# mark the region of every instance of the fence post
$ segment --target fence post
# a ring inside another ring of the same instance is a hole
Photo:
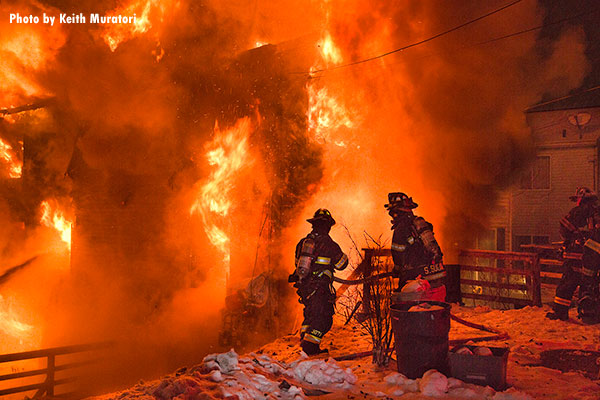
[[[538,254],[531,260],[532,280],[532,297],[533,305],[538,307],[542,307],[541,292],[540,265],[540,259]]]
[[[363,249],[365,253],[363,260],[364,265],[362,271],[362,276],[367,277],[372,275],[373,269],[372,260],[374,252],[373,249]],[[362,305],[362,309],[365,314],[370,315],[371,311],[371,302],[370,283],[363,283]]]
[[[47,365],[46,392],[46,396],[50,397],[54,396],[54,391],[55,369],[55,355],[53,354],[48,355]]]

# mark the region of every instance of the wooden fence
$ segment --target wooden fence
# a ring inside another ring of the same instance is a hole
[[[461,250],[459,254],[460,265],[446,265],[448,275],[447,290],[447,301],[454,302],[460,302],[464,298],[468,298],[490,302],[506,303],[518,306],[542,306],[540,266],[557,262],[547,259],[541,259],[538,253],[479,250]],[[391,257],[391,249],[363,249],[364,256],[362,261],[347,279],[355,279],[371,275],[373,269],[372,258],[377,257]],[[364,283],[363,288],[363,307],[369,302],[368,288],[372,283]],[[470,290],[460,290],[464,285],[473,288],[481,288],[481,293],[477,293]],[[348,286],[342,284],[337,291],[338,296],[344,293]],[[516,297],[509,294],[516,292],[523,295]],[[508,293],[509,295],[499,295],[498,292]]]
[[[526,298],[503,295],[491,294],[492,290],[482,290],[482,293],[462,291],[462,298],[469,298],[495,302],[514,304],[516,306],[524,306],[531,305],[542,306],[541,295],[540,264],[539,255],[535,253],[481,250],[462,250],[459,255],[460,265],[460,284],[483,288],[493,288],[510,293],[512,291],[519,291],[526,294]],[[473,271],[478,272],[470,277],[464,277],[466,271]],[[488,265],[479,262],[486,259]],[[517,276],[517,279],[510,279],[510,276]],[[506,279],[497,279],[504,276]],[[465,263],[472,262],[472,264]]]
[[[582,257],[581,253],[566,253],[561,251],[562,243],[558,242],[556,243],[543,245],[531,244],[524,244],[520,247],[526,251],[535,252],[540,255],[540,279],[542,284],[547,284],[558,285],[564,271],[564,263],[569,260],[573,260],[581,262]]]
[[[113,344],[107,342],[59,347],[33,351],[0,355],[0,364],[25,360],[38,359],[46,359],[46,368],[28,370],[0,375],[0,382],[15,380],[38,376],[45,376],[43,382],[10,387],[0,390],[0,396],[27,392],[37,390],[32,398],[50,397],[48,398],[61,397],[67,398],[72,397],[75,393],[63,393],[57,396],[55,392],[57,386],[64,385],[75,382],[79,376],[75,375],[59,379],[56,378],[56,374],[61,371],[73,370],[98,363],[101,358],[92,358],[92,352],[107,349]],[[77,353],[89,353],[87,360],[74,362],[62,363],[58,362],[57,357]]]

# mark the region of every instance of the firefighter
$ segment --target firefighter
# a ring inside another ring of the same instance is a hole
[[[593,214],[593,226],[588,239],[584,242],[582,260],[580,294],[580,298],[578,302],[578,316],[584,323],[593,324],[600,322],[600,210],[595,203]]]
[[[584,243],[589,237],[594,225],[594,213],[597,206],[597,195],[586,187],[579,187],[576,191],[575,195],[569,197],[570,200],[576,202],[576,206],[571,209],[567,215],[560,220],[559,232],[563,240],[563,245],[564,271],[560,281],[557,287],[553,305],[553,311],[546,314],[546,317],[552,320],[561,320],[565,321],[569,318],[568,313],[573,295],[575,291],[582,281],[582,256],[584,252]]]
[[[583,250],[581,275],[580,298],[578,302],[578,316],[585,324],[594,324],[600,322],[600,278],[599,274],[600,264],[600,229],[598,229],[600,224],[595,224],[597,225],[590,238],[585,241]]]
[[[394,263],[394,273],[399,279],[399,289],[411,281],[423,279],[426,286],[421,299],[426,300],[445,301],[446,293],[445,281],[446,273],[442,260],[443,254],[433,234],[433,226],[422,217],[414,215],[413,211],[418,205],[406,194],[399,192],[388,193],[388,204],[384,205],[392,219],[392,227],[393,233],[391,251]]]
[[[289,281],[293,282],[299,296],[299,302],[304,305],[303,315],[304,319],[300,334],[302,349],[308,356],[328,351],[319,347],[324,335],[330,330],[333,322],[334,306],[336,297],[333,285],[333,278],[334,270],[344,270],[348,264],[348,258],[342,251],[339,245],[329,236],[329,232],[335,221],[327,209],[318,209],[312,218],[307,220],[312,226],[312,231],[296,245],[295,258],[296,271],[290,276]]]

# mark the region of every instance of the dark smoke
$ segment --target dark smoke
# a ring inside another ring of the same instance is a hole
[[[522,111],[545,95],[562,95],[580,84],[587,71],[584,35],[576,26],[564,27],[557,36],[529,34],[483,46],[476,43],[541,23],[548,15],[532,1],[525,1],[507,11],[422,46],[366,64],[321,74],[309,83],[325,88],[353,113],[356,127],[342,132],[344,146],[318,143],[306,134],[307,73],[315,57],[312,37],[328,28],[348,63],[426,38],[492,9],[488,2],[414,1],[401,3],[385,1],[326,2],[308,7],[305,2],[186,1],[170,4],[161,24],[158,17],[148,32],[121,43],[113,53],[101,38],[102,28],[87,25],[64,25],[65,43],[48,65],[31,73],[46,94],[56,97],[42,123],[34,118],[9,129],[26,128],[25,200],[14,199],[0,208],[4,217],[37,226],[39,202],[48,197],[72,197],[76,218],[73,236],[71,280],[63,284],[53,309],[53,324],[47,328],[47,345],[112,338],[124,344],[113,382],[123,383],[135,377],[156,375],[199,360],[215,348],[222,301],[215,296],[224,282],[211,280],[215,272],[224,269],[222,255],[209,243],[200,218],[188,211],[211,168],[204,158],[205,144],[213,138],[216,121],[222,131],[233,126],[239,118],[250,117],[254,128],[249,140],[251,154],[258,159],[234,185],[235,207],[228,220],[232,242],[232,281],[242,281],[266,270],[273,270],[276,281],[291,272],[291,248],[298,238],[294,229],[306,233],[305,217],[317,207],[329,207],[339,222],[345,222],[358,231],[390,232],[383,206],[388,191],[404,190],[413,196],[442,237],[447,255],[458,241],[467,245],[487,222],[491,208],[534,153]],[[70,1],[45,1],[46,5],[64,12],[104,12],[122,6],[124,2]],[[259,39],[278,44],[251,50]]]
[[[440,224],[446,254],[451,256],[455,247],[469,247],[477,234],[488,224],[490,215],[501,193],[513,183],[516,176],[534,154],[523,110],[541,99],[543,94],[563,95],[580,85],[588,70],[583,32],[575,27],[566,29],[552,40],[538,40],[536,32],[492,43],[476,45],[481,42],[541,24],[545,12],[533,2],[522,2],[502,12],[427,43],[367,64],[356,66],[350,71],[332,72],[324,76],[351,76],[373,104],[383,103],[382,108],[372,107],[368,118],[373,121],[387,120],[389,128],[383,127],[378,144],[385,143],[394,150],[374,164],[389,171],[388,188],[410,192],[422,207],[416,211],[428,214],[434,223]],[[387,2],[370,2],[368,8],[356,2],[357,16],[351,21],[333,11],[331,27],[336,39],[350,57],[347,62],[355,61],[423,40],[497,8],[501,5],[471,1],[458,4],[439,1],[414,2],[400,6]]]
[[[208,241],[199,217],[189,212],[196,189],[211,169],[204,159],[203,144],[210,141],[216,121],[222,130],[234,125],[239,118],[252,117],[255,130],[250,139],[251,151],[258,156],[268,183],[257,178],[250,186],[239,181],[233,192],[237,206],[230,218],[232,249],[243,248],[241,254],[232,254],[232,283],[268,270],[276,282],[282,282],[289,272],[287,260],[282,255],[281,233],[297,218],[298,210],[311,194],[309,187],[321,179],[321,150],[307,139],[305,77],[290,77],[289,70],[309,68],[308,61],[299,62],[272,46],[246,51],[253,46],[252,27],[210,2],[181,2],[178,9],[173,4],[162,25],[158,24],[144,35],[121,43],[113,53],[100,37],[101,30],[91,25],[65,26],[66,40],[52,69],[38,72],[37,78],[45,90],[54,96],[46,131],[24,143],[37,170],[26,173],[31,190],[27,198],[29,211],[36,209],[44,198],[71,195],[75,216],[72,244],[71,279],[56,307],[62,309],[60,323],[48,327],[45,340],[49,345],[109,339],[118,340],[122,353],[111,379],[115,385],[136,377],[163,373],[187,363],[199,362],[203,354],[215,349],[222,302],[214,294],[224,282],[210,281],[211,271],[223,269],[221,255]],[[118,6],[117,2],[47,2],[63,12],[104,12]],[[266,212],[269,221],[258,265],[253,265],[257,231],[248,227],[248,221],[261,217]],[[57,148],[63,162],[51,170],[45,167],[56,154],[41,149]],[[279,296],[287,295],[287,284],[279,284]],[[155,55],[163,50],[164,56],[158,63]],[[61,188],[66,180],[73,187]]]

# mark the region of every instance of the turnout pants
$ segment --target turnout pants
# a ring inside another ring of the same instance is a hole
[[[324,335],[331,329],[333,321],[335,295],[332,291],[330,283],[325,281],[319,282],[310,282],[300,287],[298,290],[301,302],[304,306],[303,314],[304,318],[300,334],[302,347],[307,354],[318,352],[320,344]]]
[[[574,292],[581,283],[582,279],[581,274],[581,262],[574,260],[567,260],[564,264],[565,271],[564,271],[556,290],[553,307],[554,312],[558,315],[568,315],[568,312]]]
[[[580,290],[581,292],[578,308],[579,317],[598,320],[600,311],[600,298],[599,281],[598,277],[600,266],[600,254],[593,250],[586,247],[584,250],[582,262],[583,262],[581,284]]]

